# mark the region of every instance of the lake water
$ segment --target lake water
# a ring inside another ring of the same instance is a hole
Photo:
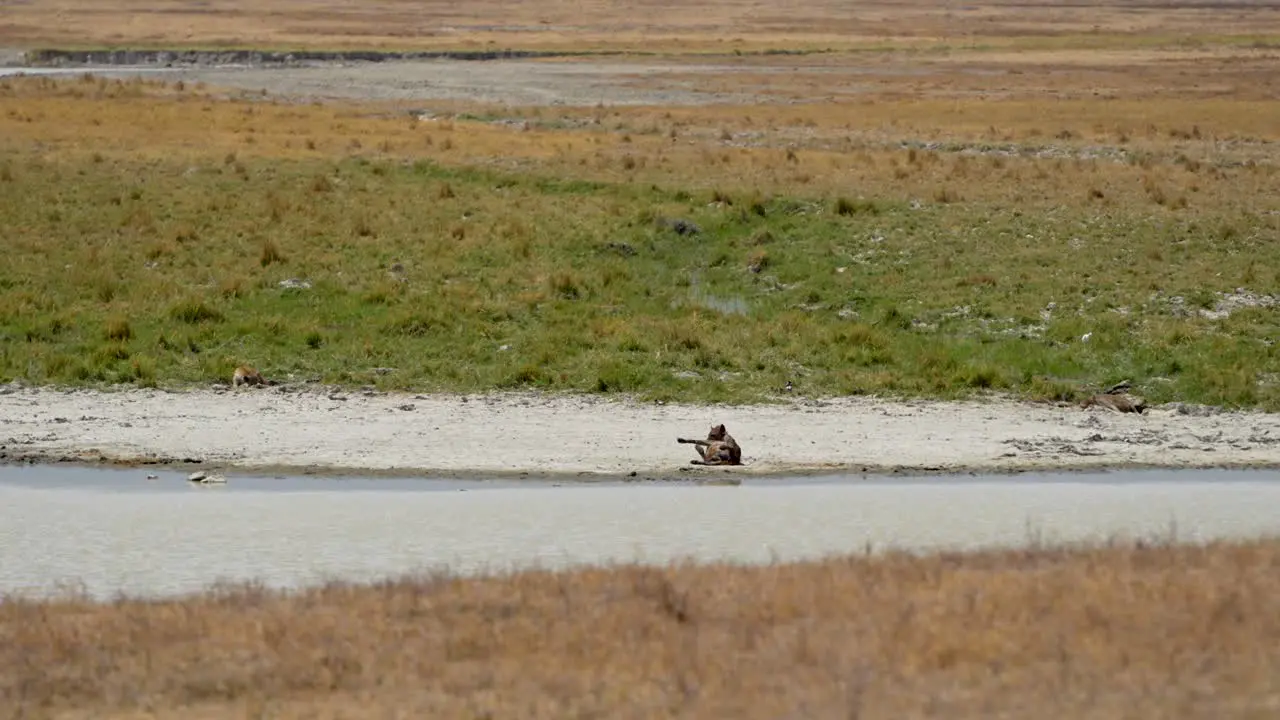
[[[368,580],[409,572],[447,569],[460,573],[618,561],[663,562],[685,558],[756,563],[898,547],[922,550],[1149,537],[1189,541],[1280,534],[1280,471],[1141,471],[936,477],[750,479],[739,486],[604,483],[580,484],[304,477],[230,477],[227,486],[192,486],[177,472],[0,465],[0,592],[41,595],[72,584],[100,598],[117,593],[160,595],[198,591],[219,580],[260,580],[271,586],[297,586],[331,579]]]

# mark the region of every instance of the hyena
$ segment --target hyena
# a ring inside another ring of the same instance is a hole
[[[1098,406],[1122,413],[1130,412],[1142,414],[1147,408],[1144,398],[1132,395],[1127,392],[1132,386],[1127,380],[1112,386],[1101,393],[1090,396],[1081,402],[1082,407]]]
[[[254,385],[266,385],[267,382],[259,371],[252,367],[247,365],[241,365],[234,370],[233,377],[233,386],[237,387],[243,385],[253,386]]]
[[[719,424],[711,428],[706,440],[677,438],[678,443],[693,444],[701,459],[690,462],[696,465],[741,465],[741,449],[733,437],[728,434],[724,424]]]
[[[1101,393],[1089,397],[1081,402],[1081,407],[1095,406],[1105,408],[1122,413],[1131,412],[1141,414],[1148,408],[1143,398],[1126,394],[1119,394]]]

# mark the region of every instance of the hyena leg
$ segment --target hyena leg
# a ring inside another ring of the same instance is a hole
[[[695,460],[690,462],[700,465],[720,465],[729,463],[729,450],[719,443],[706,443],[705,448],[699,445],[698,450],[701,457],[701,461]]]

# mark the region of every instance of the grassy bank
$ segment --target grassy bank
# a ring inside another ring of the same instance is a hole
[[[1182,153],[1147,151],[1136,161],[867,146],[798,152],[729,146],[732,129],[706,140],[673,141],[717,119],[693,118],[650,132],[621,127],[528,130],[477,120],[420,121],[402,114],[221,99],[183,87],[85,80],[12,80],[0,87],[0,125],[11,131],[0,148],[0,205],[8,253],[0,277],[0,382],[160,384],[226,382],[234,365],[251,362],[273,377],[420,390],[543,389],[631,393],[649,397],[754,402],[791,381],[808,394],[884,393],[952,398],[995,389],[1033,398],[1071,398],[1081,389],[1132,378],[1151,399],[1280,409],[1274,288],[1280,263],[1272,165],[1203,163]],[[630,122],[657,122],[649,109]]]
[[[335,585],[291,594],[252,588],[230,588],[176,601],[0,601],[0,704],[21,717],[387,717],[408,712],[454,717],[899,717],[989,718],[999,716],[1074,718],[1168,717],[1225,719],[1270,717],[1280,693],[1280,609],[1274,569],[1280,561],[1280,543],[1261,541],[1196,546],[1131,546],[839,559],[756,568],[713,565],[533,572],[481,579],[413,578],[366,586]]]

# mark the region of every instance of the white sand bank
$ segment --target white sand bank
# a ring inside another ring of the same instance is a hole
[[[549,397],[525,394],[462,397],[336,392],[318,389],[214,389],[179,392],[132,390],[110,392],[5,387],[0,388],[0,449],[5,460],[199,463],[228,469],[309,468],[324,471],[387,471],[428,474],[529,474],[670,475],[687,469],[694,449],[674,441],[679,436],[704,436],[710,424],[723,421],[744,449],[744,466],[735,473],[766,474],[813,471],[1008,470],[1132,466],[1191,467],[1280,465],[1280,414],[1218,412],[1187,414],[1174,407],[1157,407],[1144,416],[997,400],[976,402],[894,402],[863,398],[749,407],[644,404],[593,397]],[[724,470],[690,469],[702,473]]]

